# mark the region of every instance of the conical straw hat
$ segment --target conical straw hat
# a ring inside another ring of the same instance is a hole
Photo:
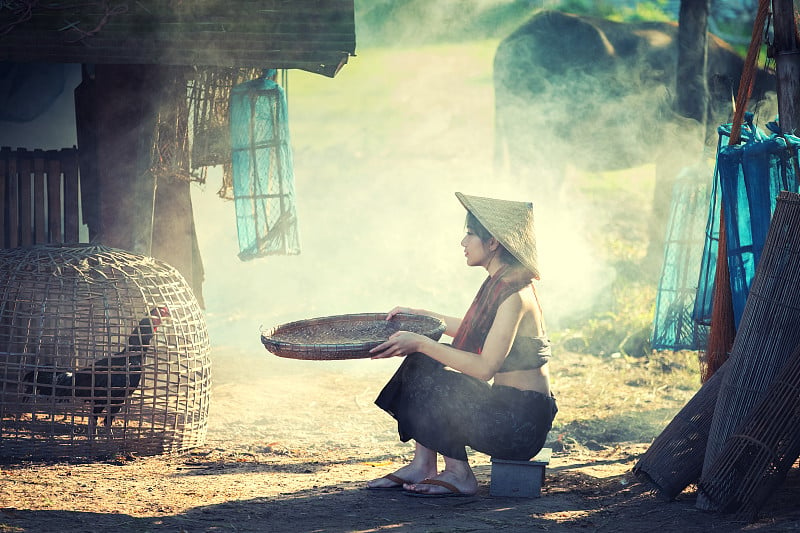
[[[476,217],[481,224],[515,257],[529,270],[534,274],[535,279],[540,279],[534,227],[533,205],[529,202],[512,201],[465,195],[456,191],[456,196],[465,208]]]

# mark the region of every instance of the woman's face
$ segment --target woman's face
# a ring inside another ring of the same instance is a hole
[[[468,227],[466,234],[460,243],[464,248],[464,252],[468,266],[487,266],[492,256],[489,242],[482,241],[480,237]]]

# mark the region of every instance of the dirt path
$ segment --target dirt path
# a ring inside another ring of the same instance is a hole
[[[625,442],[593,442],[594,452],[578,442],[553,455],[541,499],[490,498],[490,458],[474,452],[471,459],[481,486],[477,497],[438,499],[409,498],[400,492],[364,491],[365,481],[396,469],[407,460],[411,447],[398,442],[390,419],[371,404],[373,397],[394,366],[379,361],[356,364],[302,363],[230,354],[229,364],[218,364],[207,444],[183,456],[119,457],[92,463],[8,463],[0,465],[0,532],[132,532],[155,531],[194,532],[241,531],[265,532],[482,531],[502,530],[513,531],[707,531],[796,530],[800,525],[800,512],[795,505],[800,492],[800,481],[794,473],[762,514],[765,518],[751,524],[695,510],[692,490],[685,491],[676,502],[664,503],[629,473],[647,443]],[[579,372],[581,356],[573,356],[570,373]],[[561,412],[569,413],[573,400],[564,399]],[[564,428],[576,427],[566,416]],[[638,393],[634,387],[619,394]]]

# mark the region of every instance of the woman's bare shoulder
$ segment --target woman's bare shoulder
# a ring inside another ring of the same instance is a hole
[[[542,320],[542,311],[537,300],[535,293],[528,287],[514,294],[520,300],[520,311],[521,317],[519,330],[521,334],[528,336],[535,337],[544,334],[544,328]]]

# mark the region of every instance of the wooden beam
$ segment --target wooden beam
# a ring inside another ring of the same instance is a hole
[[[71,6],[32,7],[29,17],[23,20],[7,10],[0,10],[0,60],[106,64],[140,64],[301,69],[333,76],[355,51],[354,0],[227,0],[196,0],[192,2],[165,2],[161,0],[139,0],[125,5],[126,9],[110,12],[99,9],[104,3],[86,2]]]

